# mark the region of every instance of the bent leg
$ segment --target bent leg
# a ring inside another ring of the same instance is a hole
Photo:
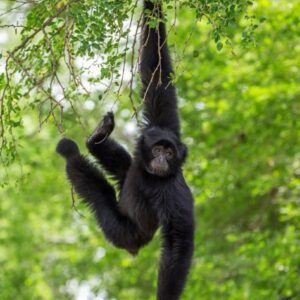
[[[104,167],[104,169],[114,176],[114,177],[118,182],[120,187],[122,187],[128,170],[131,164],[131,157],[129,153],[119,144],[115,141],[109,137],[114,128],[114,118],[112,113],[108,113],[103,119],[97,127],[89,139],[88,139],[86,144],[89,151],[93,156],[97,158],[98,162]]]
[[[113,188],[107,181],[99,170],[89,161],[78,152],[72,151],[67,151],[72,154],[71,156],[65,155],[67,162],[66,170],[68,178],[76,191],[84,201],[91,208],[95,215],[96,219],[107,239],[117,247],[127,249],[130,253],[135,254],[140,247],[146,242],[145,237],[140,231],[137,225],[132,222],[129,218],[120,213],[116,199],[115,192]],[[72,140],[63,139],[57,148],[59,153],[66,153],[66,151],[62,151],[62,149],[66,149],[66,147],[74,149],[76,144]]]
[[[126,174],[131,164],[131,157],[127,151],[119,144],[112,139],[108,138],[108,139],[99,144],[86,143],[90,153],[94,156],[107,172],[109,172],[118,182],[120,189],[123,185],[124,181],[126,177]]]

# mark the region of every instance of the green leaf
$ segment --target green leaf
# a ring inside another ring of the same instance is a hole
[[[217,50],[220,51],[221,51],[223,47],[223,43],[222,42],[218,42],[217,45]]]
[[[199,57],[200,53],[198,50],[194,50],[193,53],[193,57],[196,57],[194,58]]]

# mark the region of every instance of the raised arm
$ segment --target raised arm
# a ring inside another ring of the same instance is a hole
[[[156,1],[153,3],[150,1],[144,1],[144,12],[141,47],[140,72],[143,86],[142,93],[142,97],[144,100],[144,117],[148,126],[156,126],[165,127],[171,130],[179,137],[180,132],[180,127],[177,109],[177,100],[175,87],[172,83],[172,74],[173,72],[168,49],[166,31],[161,6],[162,1]],[[157,20],[156,26],[152,27],[148,24],[154,24],[150,21]]]

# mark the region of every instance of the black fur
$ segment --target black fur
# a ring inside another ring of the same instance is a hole
[[[186,157],[186,146],[180,142],[180,127],[177,109],[176,91],[171,81],[172,69],[166,41],[165,24],[161,21],[162,16],[161,5],[145,1],[145,14],[143,24],[143,31],[140,68],[143,85],[142,96],[145,100],[144,107],[145,124],[138,139],[133,160],[127,151],[115,141],[109,137],[114,128],[114,119],[112,113],[108,113],[87,141],[87,147],[98,162],[117,182],[120,193],[118,202],[114,189],[105,178],[100,170],[87,159],[80,154],[77,146],[73,141],[64,139],[58,144],[57,151],[67,159],[67,174],[70,181],[76,191],[91,208],[95,214],[97,220],[107,239],[117,247],[125,249],[135,255],[140,248],[149,242],[160,225],[163,241],[158,283],[157,300],[175,300],[179,298],[184,286],[190,265],[193,252],[194,225],[193,210],[193,198],[182,174],[181,167]],[[170,162],[168,175],[158,176],[148,173],[147,168],[151,159],[151,147],[162,142],[170,144],[175,151],[175,158]],[[157,28],[149,28],[148,21],[152,17],[161,19]]]
[[[65,138],[63,138],[59,143],[57,146],[56,151],[65,158],[67,159],[77,155],[81,153],[80,152],[79,149],[76,143],[69,139]]]

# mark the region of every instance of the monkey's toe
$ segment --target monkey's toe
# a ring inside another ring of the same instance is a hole
[[[103,125],[101,126],[109,131],[112,131],[114,127],[115,123],[114,122],[114,114],[112,112],[108,112],[104,117],[100,125]]]

